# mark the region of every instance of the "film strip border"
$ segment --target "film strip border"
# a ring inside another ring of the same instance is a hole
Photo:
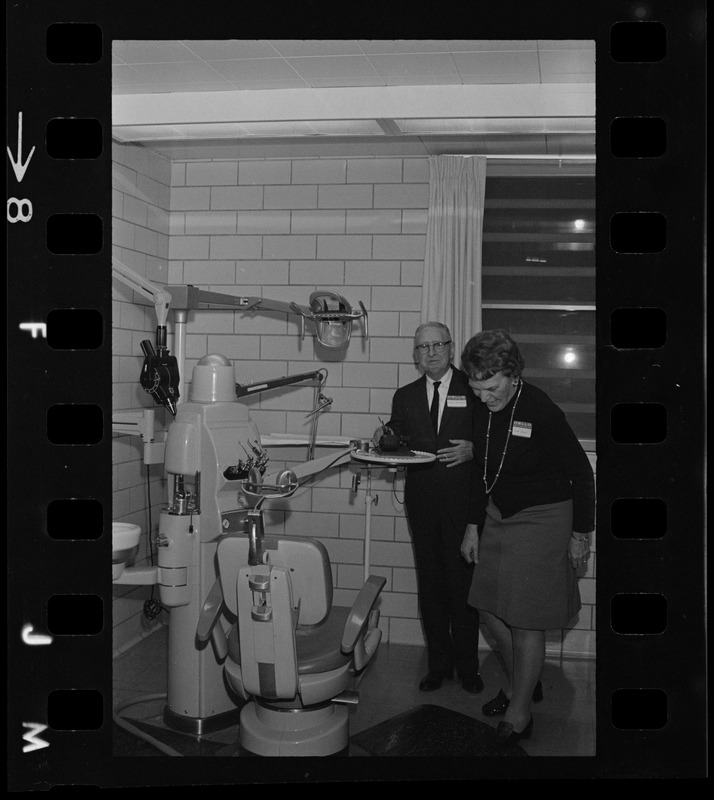
[[[598,646],[607,650],[598,670],[598,720],[610,720],[603,746],[632,753],[634,740],[650,757],[667,760],[675,752],[679,764],[653,770],[666,778],[690,775],[704,742],[702,682],[706,671],[700,647],[704,612],[702,487],[703,483],[703,319],[703,206],[695,199],[703,187],[686,151],[701,152],[703,138],[699,138],[690,104],[699,94],[682,72],[683,83],[667,83],[672,60],[682,58],[685,40],[669,22],[646,18],[648,6],[634,6],[636,19],[616,23],[611,30],[611,55],[598,70],[598,80],[619,91],[596,121],[599,138],[609,142],[609,154],[598,150],[598,271],[605,261],[604,280],[598,282],[598,464],[606,471],[606,487],[598,499],[599,560],[597,610]],[[687,675],[676,676],[684,658]],[[656,86],[671,86],[667,92],[655,91]],[[608,183],[617,174],[615,187]]]
[[[597,755],[583,764],[559,764],[559,775],[575,777],[701,777],[706,749],[704,611],[704,190],[704,3],[686,2],[665,11],[644,3],[603,3],[593,22],[566,38],[597,38],[598,415]],[[79,1],[52,10],[18,2],[8,16],[8,471],[10,479],[8,529],[10,675],[9,736],[11,784],[44,788],[58,784],[132,785],[111,755],[111,591],[109,584],[111,509],[111,157],[111,38],[186,38],[186,32],[161,34],[153,17],[147,33]],[[551,774],[551,767],[529,763],[529,777]],[[410,765],[410,777],[415,780],[429,765]],[[510,775],[511,766],[492,773]]]

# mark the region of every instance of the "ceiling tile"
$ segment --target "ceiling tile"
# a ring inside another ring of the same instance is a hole
[[[293,79],[288,79],[284,78],[260,80],[236,79],[231,80],[231,88],[243,91],[255,91],[281,89],[303,89],[310,88],[308,84],[298,76]]]
[[[369,54],[393,54],[416,53],[438,53],[449,52],[448,43],[443,40],[358,40],[358,43],[364,53]]]
[[[379,77],[342,77],[331,76],[331,77],[322,79],[318,78],[310,78],[310,86],[317,89],[322,88],[340,88],[361,87],[382,86],[389,85],[387,80]]]
[[[537,42],[533,40],[450,40],[448,43],[449,49],[452,53],[461,52],[472,52],[491,51],[495,50],[502,51],[533,50],[537,50]]]
[[[576,49],[589,49],[595,52],[595,40],[538,40],[538,50]]]
[[[422,75],[414,77],[404,76],[388,76],[382,79],[382,83],[389,86],[440,85],[462,85],[462,80],[458,77],[450,76],[446,77],[440,76],[427,76]]]
[[[376,55],[370,56],[370,60],[377,72],[384,77],[408,76],[412,78],[416,76],[449,77],[458,77],[458,72],[451,53],[436,53],[432,54],[414,54]]]
[[[129,64],[148,63],[160,63],[198,60],[196,56],[179,41],[124,41],[114,40],[112,44],[112,53],[124,62]]]
[[[328,80],[333,77],[343,78],[348,77],[363,77],[373,79],[378,77],[373,67],[365,56],[328,56],[322,57],[290,58],[286,62],[306,80],[310,83],[313,79]]]
[[[223,40],[202,40],[113,42],[113,91],[115,95],[233,90],[252,91],[313,87],[317,89],[346,87],[530,83],[573,83],[572,91],[592,91],[595,51],[594,42],[561,40]],[[444,126],[450,132],[427,135],[428,128],[413,127],[411,135],[386,135],[378,125],[368,134],[374,122],[354,124],[348,120],[315,122],[309,119],[276,125],[257,121],[249,128],[238,123],[159,127],[150,125],[117,131],[118,137],[130,140],[132,136],[161,153],[161,135],[175,139],[162,144],[169,158],[183,152],[186,157],[228,157],[239,152],[244,157],[294,157],[336,154],[393,155],[438,153],[471,154],[581,154],[594,152],[594,135],[587,126],[576,133],[545,134],[553,128],[541,120],[522,120],[522,127],[501,129],[494,120],[460,121],[460,130]]]
[[[126,65],[112,65],[112,79],[113,89],[125,84],[139,84],[148,82],[133,67]]]
[[[482,73],[476,74],[467,74],[462,76],[462,81],[463,85],[482,85],[505,84],[513,85],[514,84],[539,84],[540,80],[537,73],[533,72],[528,75],[521,76],[516,80],[513,73],[500,73],[486,74]]]
[[[331,41],[323,40],[271,40],[271,44],[277,53],[285,58],[294,57],[319,56],[350,55],[362,55],[363,51],[356,41],[342,40]]]
[[[262,58],[277,57],[277,53],[269,42],[265,41],[239,40],[184,40],[185,46],[203,60],[207,61],[227,59],[252,58]]]
[[[214,68],[216,72],[230,80],[236,81],[243,80],[295,80],[300,77],[282,58],[265,58],[210,61],[210,66]]]
[[[467,53],[454,53],[453,58],[461,76],[469,76],[510,75],[512,79],[516,78],[515,82],[536,83],[540,81],[538,58],[536,51],[523,51],[501,52],[493,51],[489,52]]]
[[[229,82],[220,82],[178,83],[150,83],[134,84],[128,83],[112,87],[114,95],[132,94],[165,93],[226,91],[233,90],[235,87]]]
[[[595,71],[595,56],[594,51],[577,49],[575,50],[563,50],[541,51],[539,56],[542,74],[544,78],[551,75],[561,73],[588,73],[594,75]]]
[[[167,83],[195,83],[220,81],[221,75],[200,60],[193,62],[183,62],[168,64],[143,64],[133,67],[146,82]]]

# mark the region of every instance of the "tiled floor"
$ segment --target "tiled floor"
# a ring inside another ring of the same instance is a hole
[[[373,661],[361,676],[358,688],[360,703],[350,708],[350,735],[353,736],[397,715],[424,704],[431,704],[457,711],[494,727],[497,721],[483,716],[480,706],[497,694],[501,684],[501,673],[495,656],[487,650],[482,656],[481,673],[486,689],[476,697],[465,693],[457,680],[447,682],[439,690],[429,693],[419,692],[418,681],[427,671],[425,650],[420,647],[382,643]],[[593,756],[595,752],[595,661],[572,659],[546,662],[543,677],[544,700],[533,707],[534,727],[532,738],[518,742],[529,756]],[[116,658],[113,663],[114,708],[118,708],[136,699],[166,693],[167,628],[162,628]],[[236,756],[237,729],[228,729],[205,737],[205,748],[198,742],[189,743],[192,749],[185,755]],[[164,701],[159,697],[124,709],[121,716],[130,720],[143,720],[161,730]],[[352,747],[349,755],[366,755]],[[143,744],[143,751],[130,755],[149,754]]]

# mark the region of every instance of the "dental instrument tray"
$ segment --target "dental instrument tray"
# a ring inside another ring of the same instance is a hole
[[[436,460],[436,455],[428,452],[405,449],[383,453],[375,449],[367,451],[363,450],[357,450],[352,453],[352,457],[360,461],[389,465],[393,466],[397,465],[420,464],[429,463]]]

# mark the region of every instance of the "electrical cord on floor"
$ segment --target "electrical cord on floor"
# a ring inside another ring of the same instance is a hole
[[[121,712],[129,707],[141,703],[161,699],[166,699],[167,695],[164,693],[157,693],[140,697],[120,705],[115,708],[113,714],[113,720],[119,727],[145,741],[155,747],[166,755],[182,758],[183,754],[166,745],[157,739],[137,728],[121,716]]]

